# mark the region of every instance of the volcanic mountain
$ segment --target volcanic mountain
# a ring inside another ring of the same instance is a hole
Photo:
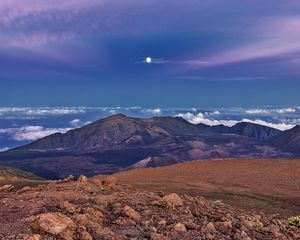
[[[75,129],[63,134],[58,133],[46,137],[32,143],[0,154],[0,163],[9,166],[32,172],[46,178],[60,178],[70,174],[76,175],[85,174],[89,176],[106,173],[111,173],[134,167],[153,167],[167,165],[174,163],[197,159],[240,157],[280,157],[287,156],[287,154],[267,144],[264,140],[269,140],[275,136],[281,134],[279,130],[251,123],[240,123],[232,127],[220,126],[209,126],[202,124],[193,124],[179,117],[157,117],[146,119],[132,118],[119,114],[97,121],[81,128]]]

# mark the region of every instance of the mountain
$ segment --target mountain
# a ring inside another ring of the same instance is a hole
[[[163,166],[174,163],[197,159],[240,157],[278,157],[287,156],[283,152],[265,144],[265,139],[269,139],[281,131],[251,123],[241,123],[231,127],[221,126],[210,126],[203,124],[193,124],[179,117],[158,117],[146,119],[128,117],[122,114],[118,114],[97,121],[81,128],[75,129],[63,134],[58,133],[43,138],[32,143],[0,154],[0,164],[18,168],[27,171],[33,172],[38,175],[47,178],[60,178],[70,174],[76,175],[85,174],[89,176],[112,173],[135,167],[152,167]]]
[[[0,180],[3,181],[21,180],[41,180],[43,179],[31,173],[22,171],[17,169],[6,167],[4,167],[0,166]]]
[[[223,133],[236,134],[253,138],[260,140],[267,140],[272,138],[282,132],[280,130],[261,125],[248,122],[241,122],[231,127],[229,127],[222,125],[213,126],[211,127],[211,131],[218,133]]]
[[[290,152],[294,154],[296,156],[300,156],[300,126],[295,126],[295,127],[289,130],[283,132],[279,134],[270,140],[270,145],[274,146],[275,147],[284,151]]]

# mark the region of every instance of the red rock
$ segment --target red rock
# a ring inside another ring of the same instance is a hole
[[[113,176],[108,176],[108,178],[107,176],[103,182],[104,184],[110,187],[112,187],[116,186],[117,182],[117,178]]]
[[[162,199],[164,203],[168,206],[183,206],[183,202],[179,195],[178,195],[174,193],[172,193],[172,194],[164,196]]]
[[[46,214],[41,214],[35,217],[35,219],[33,222],[33,229],[43,232],[45,232],[65,240],[73,240],[74,238],[74,233],[76,226],[72,219],[60,213],[44,213]]]
[[[141,218],[140,214],[130,207],[129,206],[125,206],[122,211],[124,215],[136,221],[142,220],[141,219]]]
[[[14,186],[10,185],[5,185],[1,187],[0,188],[0,192],[8,192],[13,190],[14,188]]]

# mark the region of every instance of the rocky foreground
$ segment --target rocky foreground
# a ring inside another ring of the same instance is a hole
[[[52,182],[46,185],[40,185],[34,188],[26,187],[16,192],[12,192],[13,187],[7,186],[0,190],[0,226],[0,239],[7,240],[23,239],[28,240],[48,240],[53,239],[72,240],[78,239],[82,240],[103,239],[154,239],[158,240],[169,239],[181,240],[186,239],[214,239],[218,240],[227,239],[248,240],[255,239],[259,240],[276,239],[280,240],[291,239],[300,239],[300,229],[290,225],[286,219],[279,219],[274,215],[268,215],[261,213],[250,214],[233,208],[219,201],[212,202],[200,197],[192,197],[185,195],[169,194],[161,192],[156,193],[145,191],[140,191],[129,185],[118,185],[116,177],[109,177],[105,179],[97,176],[90,180],[83,176],[76,181],[71,177],[61,181]]]

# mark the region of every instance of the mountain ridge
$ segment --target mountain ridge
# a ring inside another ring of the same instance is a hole
[[[231,127],[221,126],[210,126],[203,124],[193,124],[180,117],[131,118],[123,114],[117,114],[94,122],[83,127],[71,130],[63,134],[57,133],[43,138],[24,146],[0,153],[0,164],[18,168],[48,178],[60,178],[71,174],[76,175],[85,174],[89,176],[100,174],[108,174],[121,171],[131,167],[138,166],[155,167],[197,159],[244,157],[286,157],[292,154],[272,145],[268,141],[283,132],[269,127],[251,123],[239,123]]]

